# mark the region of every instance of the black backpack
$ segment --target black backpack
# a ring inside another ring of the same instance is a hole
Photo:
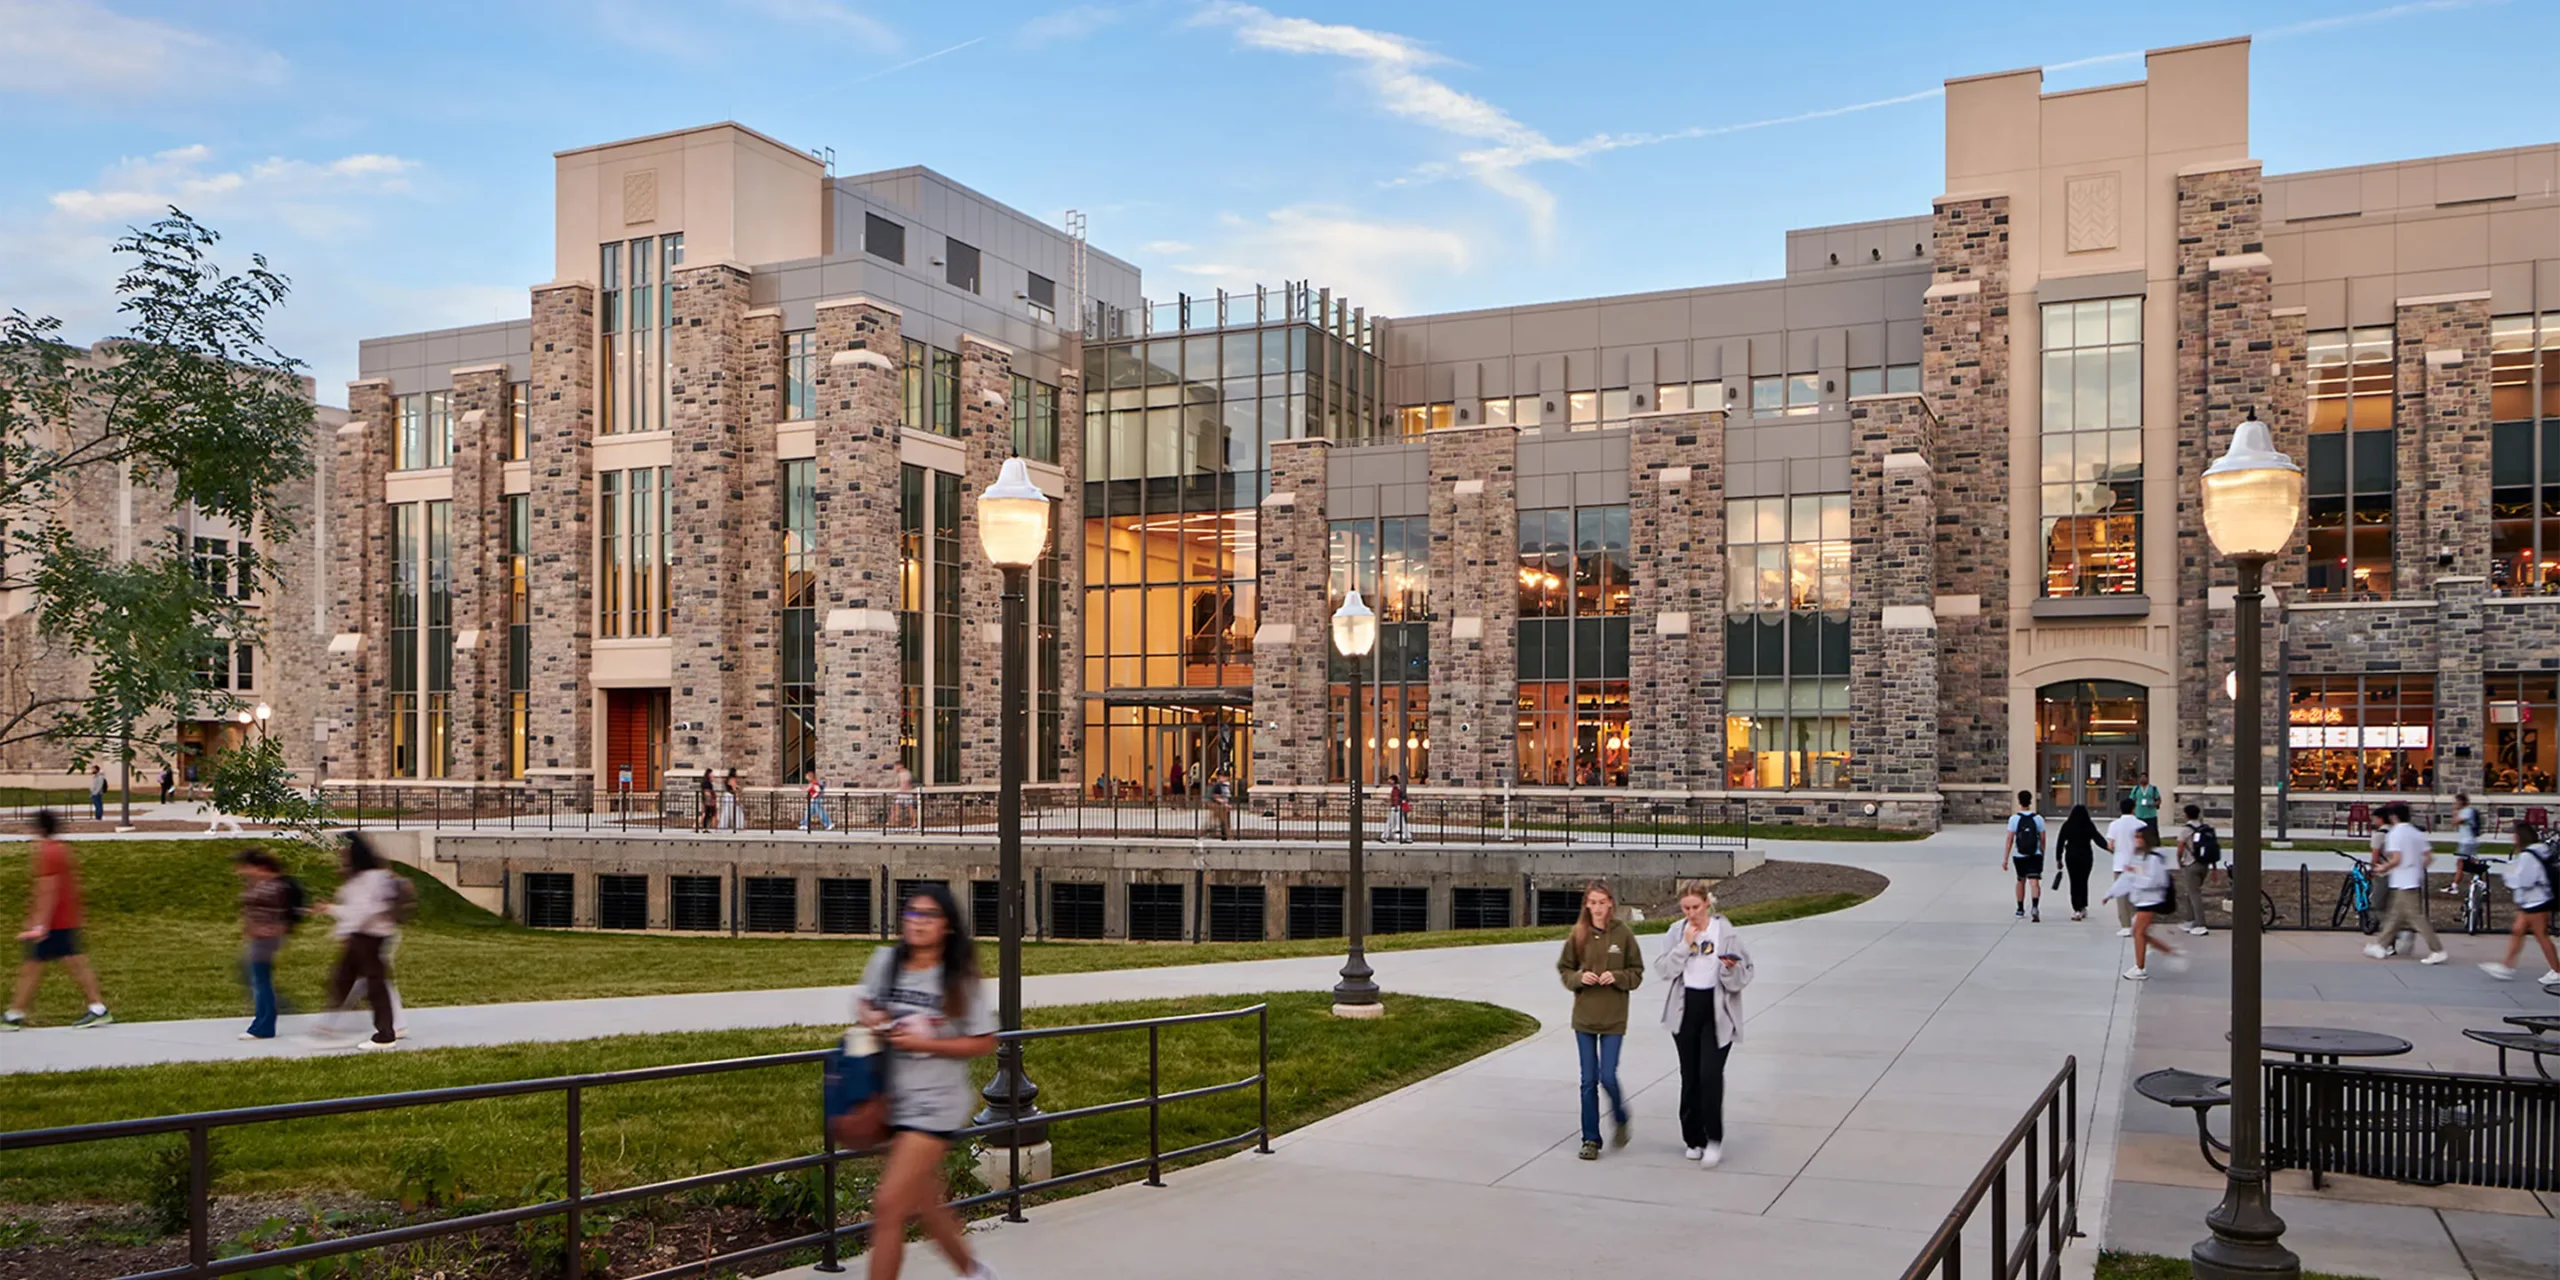
[[[309,915],[307,891],[297,878],[288,874],[280,877],[285,889],[284,922],[289,934]]]
[[[2044,824],[2039,814],[2027,812],[2018,815],[2021,819],[2014,848],[2014,857],[2041,857],[2043,853]]]
[[[2217,866],[2223,857],[2216,832],[2209,823],[2198,822],[2193,828],[2194,839],[2193,852],[2197,864],[2207,866]]]

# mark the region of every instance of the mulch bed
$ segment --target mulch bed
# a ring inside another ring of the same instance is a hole
[[[1873,871],[1830,863],[1773,860],[1734,877],[1715,882],[1713,888],[1719,906],[1726,909],[1750,903],[1811,894],[1854,893],[1869,897],[1882,892],[1889,883],[1888,878]],[[1644,905],[1649,918],[1678,914],[1676,901]]]

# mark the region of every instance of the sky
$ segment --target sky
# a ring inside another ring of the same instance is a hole
[[[1389,316],[1768,278],[1781,273],[1786,229],[1923,213],[1942,188],[1943,79],[2041,65],[2050,91],[2140,78],[2142,49],[2253,35],[2252,153],[2277,173],[2560,141],[2549,81],[2560,0],[2230,0],[2128,4],[1756,2],[1526,4],[1500,0],[923,3],[886,0],[518,0],[514,3],[0,0],[0,306],[60,317],[81,342],[115,333],[113,239],[173,203],[222,232],[227,266],[261,253],[294,284],[270,336],[311,367],[324,401],[342,403],[360,338],[525,316],[529,286],[551,279],[552,152],[731,118],[808,150],[833,147],[839,173],[924,164],[1044,220],[1080,209],[1096,246],[1140,265],[1150,297],[1305,278]]]

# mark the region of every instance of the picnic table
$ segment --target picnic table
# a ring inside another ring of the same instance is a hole
[[[2261,1047],[2264,1052],[2290,1054],[2296,1061],[2337,1065],[2342,1058],[2399,1056],[2413,1051],[2413,1043],[2400,1037],[2353,1029],[2303,1026],[2266,1026],[2261,1030]]]

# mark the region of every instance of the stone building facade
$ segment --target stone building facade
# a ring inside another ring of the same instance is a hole
[[[2141,776],[2216,813],[2230,807],[2234,574],[2204,539],[2198,477],[2252,415],[2309,473],[2307,531],[2268,571],[2266,774],[2308,822],[2379,800],[2487,793],[2499,813],[2550,802],[2560,748],[2560,234],[2560,146],[2271,176],[2249,152],[2247,41],[2153,51],[2143,80],[2049,95],[2033,69],[1948,83],[1945,192],[1924,212],[1789,233],[1781,279],[1388,320],[1312,286],[1147,302],[1134,269],[921,169],[845,178],[734,125],[562,154],[558,279],[532,290],[532,320],[368,342],[336,454],[332,554],[371,589],[334,591],[327,693],[357,743],[331,765],[341,777],[429,776],[385,722],[411,716],[450,778],[652,782],[735,766],[749,785],[881,785],[903,763],[931,788],[992,784],[998,575],[976,557],[974,496],[1016,450],[1057,503],[1058,550],[1034,586],[1037,781],[1116,800],[1188,798],[1222,772],[1267,795],[1397,778],[1430,793],[1716,798],[1765,820],[1924,826],[1996,818],[2026,789],[2050,809],[2108,809]],[[419,689],[391,656],[403,552],[390,507],[452,502],[450,687]],[[1382,617],[1357,743],[1325,620],[1353,584]],[[449,468],[393,466],[401,397],[444,391],[459,422]],[[492,449],[502,402],[527,419],[520,456]],[[634,578],[635,535],[669,544]],[[663,393],[632,362],[665,359]]]

